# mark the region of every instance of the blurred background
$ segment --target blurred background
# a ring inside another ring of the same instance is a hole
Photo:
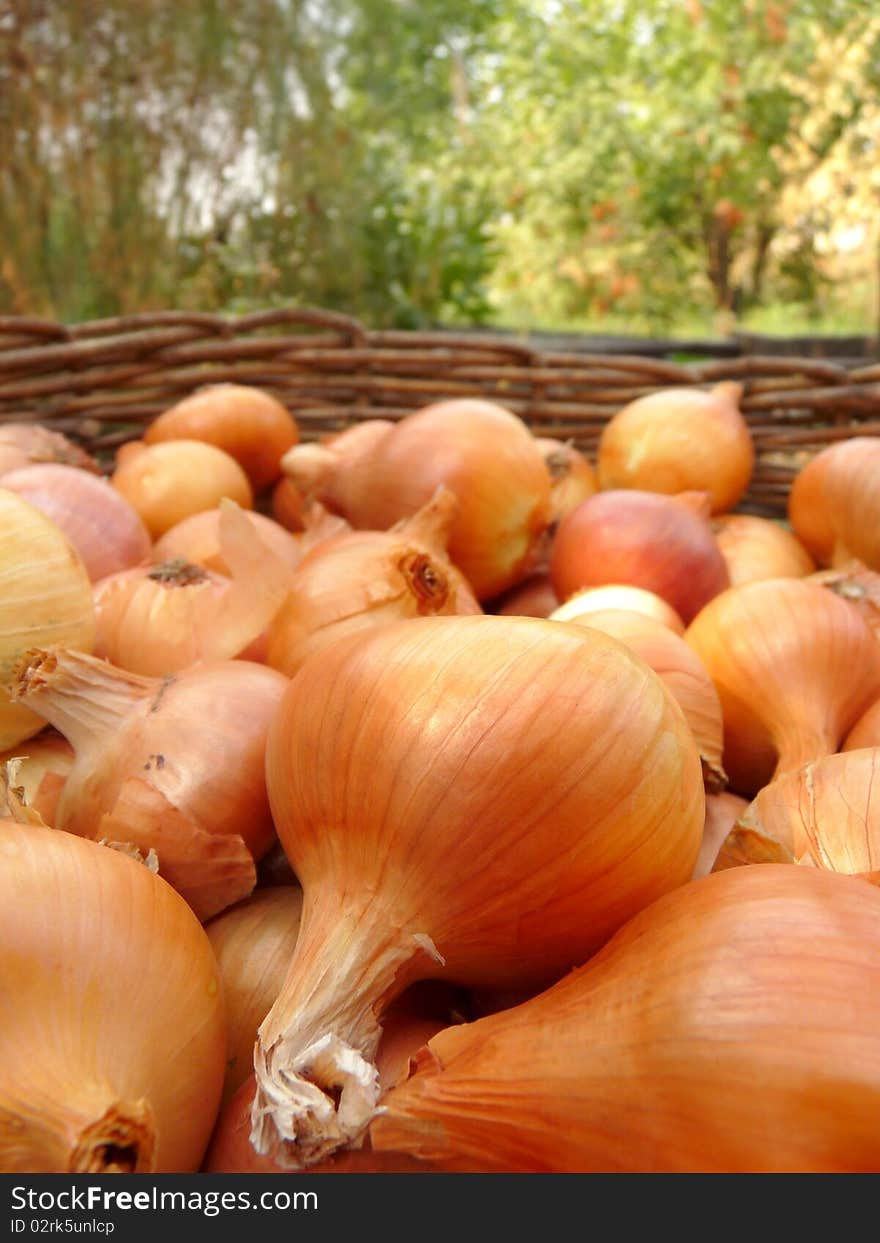
[[[880,324],[880,8],[873,0],[286,0],[0,0],[0,313],[76,321],[137,311],[175,308],[238,312],[290,303],[328,307],[359,317],[370,327],[490,326],[515,330],[725,336],[735,332],[877,334]]]

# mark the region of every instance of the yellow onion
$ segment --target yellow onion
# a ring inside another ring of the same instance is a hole
[[[0,750],[6,751],[41,731],[46,721],[25,705],[11,701],[8,688],[15,667],[26,649],[43,644],[65,643],[90,652],[94,640],[95,620],[91,583],[81,559],[59,527],[29,502],[0,486],[0,630]]]
[[[720,697],[724,722],[724,767],[734,792],[752,796],[773,777],[838,750],[843,739],[880,690],[880,644],[856,610],[834,594],[801,578],[757,581],[729,589],[709,603],[688,627],[685,637],[713,679]]]
[[[712,514],[731,510],[749,485],[754,466],[754,446],[749,428],[739,409],[742,385],[725,380],[707,391],[694,388],[667,388],[636,399],[617,412],[603,427],[598,448],[598,477],[602,489],[640,489],[668,494],[696,490],[710,493]]]
[[[715,519],[712,525],[716,540],[726,563],[731,586],[768,578],[803,577],[815,571],[815,564],[807,551],[794,534],[778,522],[750,514],[724,514]]]
[[[271,510],[276,521],[283,527],[293,533],[303,529],[303,515],[304,503],[302,495],[290,479],[286,476],[282,476],[273,488],[271,499]]]
[[[816,456],[796,477],[789,497],[789,515],[794,531],[821,564],[841,565],[853,559],[861,560],[869,569],[880,570],[880,437],[855,436],[831,445]]]
[[[153,551],[153,560],[159,563],[177,558],[215,573],[230,576],[232,571],[223,553],[222,524],[223,506],[190,515],[164,533],[156,542]],[[290,569],[296,568],[303,555],[302,540],[272,519],[261,513],[243,511],[247,520],[253,527],[258,538]]]
[[[607,584],[603,586],[584,589],[570,596],[552,612],[553,620],[566,621],[585,621],[589,614],[594,612],[621,611],[635,612],[660,622],[673,632],[680,635],[684,633],[684,624],[676,610],[657,594],[642,588],[623,584]]]
[[[267,783],[278,836],[304,890],[303,918],[286,983],[260,1029],[255,1057],[254,1142],[258,1152],[290,1166],[308,1165],[361,1136],[377,1105],[376,1055],[382,1010],[414,980],[433,977],[473,988],[539,987],[583,960],[636,911],[690,877],[699,850],[705,807],[699,757],[687,724],[657,676],[619,642],[599,632],[534,618],[484,616],[416,619],[338,641],[304,664],[293,678],[270,727],[266,758]]]
[[[557,523],[579,503],[599,490],[595,471],[587,458],[569,442],[547,437],[536,437],[536,443],[542,452],[551,480],[552,523]]]
[[[296,446],[284,456],[284,470],[298,488],[347,518],[357,528],[384,529],[419,510],[443,484],[457,495],[459,507],[449,543],[449,557],[466,577],[480,602],[497,596],[532,573],[542,538],[552,520],[550,481],[541,452],[525,423],[503,407],[489,401],[467,398],[435,402],[374,433],[365,426],[325,445]]]
[[[289,578],[285,602],[269,627],[266,662],[290,677],[306,658],[346,635],[421,616],[477,614],[482,611],[464,577],[449,560],[446,551],[458,504],[450,490],[440,487],[434,497],[413,516],[403,520],[387,532],[355,531],[318,543]]]
[[[26,803],[35,810],[46,825],[54,826],[59,798],[74,761],[74,751],[68,741],[51,727],[46,727],[36,736],[0,755],[0,766],[14,759],[18,760],[16,783],[21,789]]]
[[[66,833],[2,820],[0,836],[0,1173],[189,1173],[199,1168],[218,1109],[223,1077],[225,1038],[220,980],[209,941],[188,906],[160,877],[122,853]]]
[[[837,568],[819,571],[810,575],[809,580],[833,592],[857,608],[869,626],[880,639],[880,573],[870,570],[857,560],[853,560]]]
[[[790,488],[787,503],[787,514],[794,533],[818,565],[829,565],[834,553],[835,535],[827,514],[824,497],[824,477],[832,457],[827,449],[814,455],[797,473]]]
[[[880,748],[865,748],[834,754],[783,775],[766,785],[738,818],[725,843],[725,856],[739,863],[797,863],[864,878],[880,885]]]
[[[201,441],[215,446],[232,456],[247,474],[254,492],[258,493],[277,480],[281,473],[281,457],[298,442],[299,434],[295,419],[279,400],[261,389],[250,385],[225,383],[205,386],[184,398],[158,416],[144,431],[144,443],[149,444],[183,440]]]
[[[227,1029],[227,1058],[223,1097],[224,1104],[253,1072],[253,1050],[259,1026],[281,989],[296,942],[302,906],[302,892],[298,886],[284,885],[255,891],[250,897],[226,910],[206,924],[206,931],[218,963],[223,984]]]
[[[142,442],[130,442],[118,453],[111,483],[140,515],[154,541],[193,512],[216,508],[225,497],[245,509],[253,509],[253,493],[248,477],[236,460],[223,450],[205,442],[183,439],[147,445]]]
[[[449,1171],[513,1173],[874,1172],[880,1164],[880,894],[876,887],[809,868],[770,866],[730,869],[692,882],[663,897],[629,921],[600,953],[547,991],[517,1007],[439,1032],[418,1055],[413,1076],[386,1094],[369,1134],[374,1154],[402,1153]]]
[[[161,874],[182,894],[202,921],[251,893],[255,883],[255,860],[268,850],[275,837],[265,783],[265,746],[269,723],[287,687],[287,680],[270,668],[240,660],[211,662],[162,679],[136,676],[95,657],[59,647],[29,652],[16,671],[16,696],[39,712],[72,743],[76,756],[58,803],[55,827],[80,836],[131,844],[145,853],[154,848]]]
[[[720,700],[712,680],[693,649],[677,634],[661,621],[638,612],[624,609],[609,609],[572,616],[571,622],[597,629],[621,641],[657,673],[683,712],[700,754],[707,793],[717,793],[724,789],[727,778],[722,766],[723,726]]]

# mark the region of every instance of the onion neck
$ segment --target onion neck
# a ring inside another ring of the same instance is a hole
[[[779,723],[774,731],[774,741],[777,751],[777,764],[773,774],[773,780],[833,753],[837,750],[839,741],[836,732],[827,722],[791,719],[787,722]]]
[[[36,1092],[25,1102],[16,1105],[9,1114],[0,1104],[0,1165],[4,1170],[61,1173],[150,1173],[155,1171],[156,1131],[152,1111],[147,1101],[108,1100],[107,1094],[96,1089],[68,1093],[56,1092],[49,1101],[44,1093]]]
[[[288,1169],[309,1167],[338,1149],[359,1146],[376,1109],[381,1091],[374,1059],[382,1030],[377,1016],[417,977],[424,974],[424,954],[432,955],[431,939],[399,927],[387,912],[369,908],[339,912],[343,904],[326,894],[304,914],[294,958],[280,994],[260,1029],[255,1049],[256,1091],[253,1104],[251,1141],[256,1151]]]
[[[26,705],[62,733],[78,753],[93,743],[116,733],[136,708],[152,699],[156,704],[163,693],[168,679],[144,678],[117,668],[108,662],[72,649],[58,647],[49,649],[35,649],[25,655],[13,677],[13,699]]]

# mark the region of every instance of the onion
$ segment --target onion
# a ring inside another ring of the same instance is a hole
[[[13,670],[26,649],[41,644],[67,643],[89,652],[94,642],[95,619],[91,585],[83,562],[57,525],[31,504],[12,492],[0,487],[0,681],[0,750],[7,750],[38,733],[46,722],[32,710],[9,699],[8,684]]]
[[[636,489],[671,494],[692,490],[709,492],[713,514],[730,510],[745,492],[754,468],[754,447],[748,426],[739,409],[742,385],[723,381],[707,392],[694,388],[667,388],[634,400],[616,413],[603,427],[598,446],[598,477],[602,489]]]
[[[533,570],[542,538],[552,518],[549,478],[540,450],[524,421],[495,403],[469,398],[438,402],[406,416],[398,423],[372,434],[363,426],[347,440],[293,448],[284,458],[284,470],[304,495],[311,495],[347,518],[356,528],[383,529],[420,509],[443,484],[456,494],[460,505],[449,544],[449,557],[467,578],[479,601],[491,599],[524,579]]]
[[[657,673],[682,711],[700,753],[706,790],[710,793],[717,793],[724,789],[727,779],[722,765],[723,731],[721,703],[711,678],[694,651],[683,639],[660,620],[635,611],[610,609],[573,616],[572,623],[597,629],[621,641]]]
[[[453,494],[441,487],[433,499],[413,516],[400,522],[390,532],[351,532],[323,542],[307,555],[290,578],[286,601],[269,628],[266,662],[291,677],[307,657],[346,635],[418,616],[476,614],[482,612],[465,579],[447,558],[445,550],[458,505]]]
[[[880,573],[868,569],[860,562],[854,560],[838,568],[820,571],[810,575],[808,580],[831,591],[857,609],[875,634],[880,638]]]
[[[296,941],[301,916],[302,894],[300,887],[288,885],[256,890],[251,897],[228,909],[207,924],[206,931],[218,963],[223,984],[228,1037],[223,1099],[224,1105],[253,1072],[253,1050],[258,1028],[281,988]]]
[[[588,460],[572,443],[546,437],[536,437],[536,443],[541,451],[551,478],[552,523],[556,523],[581,502],[598,491],[598,483],[594,469]]]
[[[566,601],[578,589],[609,584],[626,584],[652,591],[670,604],[687,624],[707,602],[729,585],[726,565],[707,521],[674,498],[639,490],[616,490],[601,492],[583,502],[560,523],[552,546],[550,576],[559,599]]]
[[[739,863],[802,863],[880,883],[880,748],[865,748],[827,756],[770,782],[740,814],[725,843],[725,854]]]
[[[873,886],[810,869],[770,865],[727,870],[693,882],[662,898],[631,920],[598,955],[547,991],[518,1007],[440,1032],[419,1055],[413,1076],[384,1096],[382,1113],[369,1128],[374,1152],[401,1151],[450,1171],[523,1173],[874,1172],[880,1163],[880,893]]]
[[[808,551],[816,563],[824,566],[830,562],[834,551],[835,535],[827,516],[823,494],[825,473],[830,460],[827,448],[812,457],[797,473],[790,488],[787,505],[788,517],[794,532],[801,543]]]
[[[161,874],[181,893],[202,921],[251,893],[255,882],[255,860],[268,850],[275,837],[265,783],[265,745],[269,723],[288,684],[276,671],[245,661],[222,661],[202,665],[164,679],[137,677],[96,658],[64,648],[30,652],[16,671],[16,696],[41,714],[73,744],[75,760],[58,803],[55,827],[85,837],[128,843],[145,852],[155,848]]]
[[[209,941],[188,907],[166,883],[124,854],[65,833],[3,821],[0,825],[0,1050],[0,1167],[6,1173],[192,1172],[198,1169],[214,1123],[222,1087],[225,1041],[219,977]]]
[[[255,1057],[258,1085],[253,1117],[256,1150],[286,1165],[310,1164],[361,1135],[377,1106],[375,1055],[382,1011],[414,979],[440,977],[467,987],[539,987],[584,959],[633,913],[691,876],[702,835],[704,804],[699,758],[687,725],[657,676],[621,644],[596,631],[532,618],[478,616],[416,619],[336,642],[300,668],[274,717],[266,751],[267,780],[276,830],[305,893],[300,935],[284,988],[261,1027]]]
[[[858,559],[871,569],[880,570],[880,437],[856,436],[833,444],[819,453],[800,471],[791,488],[788,510],[793,530],[820,564],[842,565],[853,559]]]
[[[34,809],[46,825],[54,827],[58,801],[74,761],[74,750],[65,738],[49,726],[25,743],[0,755],[0,766],[17,758],[16,781],[28,806]]]
[[[541,574],[530,577],[500,597],[487,607],[486,611],[502,615],[546,618],[560,605],[547,574]]]
[[[37,463],[58,463],[100,474],[100,468],[93,457],[63,434],[49,429],[38,423],[7,423],[0,426],[0,475]]]
[[[853,727],[844,741],[842,750],[846,751],[868,747],[880,747],[880,699],[876,699],[866,710]]]
[[[684,633],[684,624],[676,610],[657,594],[642,588],[621,584],[609,584],[602,586],[578,591],[552,612],[552,620],[575,621],[586,620],[591,613],[618,610],[638,613],[661,623],[674,633],[679,635]]]
[[[202,441],[215,446],[233,457],[244,470],[255,493],[259,493],[280,477],[282,456],[299,441],[299,433],[295,419],[277,399],[261,389],[245,385],[227,383],[207,386],[188,396],[158,416],[147,428],[144,434],[145,444],[182,440]]]
[[[723,763],[734,791],[752,796],[774,776],[836,751],[849,730],[880,691],[880,645],[857,611],[832,593],[803,579],[763,580],[732,588],[709,603],[689,626],[685,636],[714,681],[721,700],[725,739]]]
[[[180,559],[218,574],[230,576],[231,570],[221,549],[221,520],[224,509],[220,507],[190,515],[164,533],[156,542],[152,558],[158,563],[174,559]],[[243,511],[247,521],[251,523],[257,536],[276,557],[291,569],[296,568],[303,556],[301,541],[277,522],[263,514]]]
[[[75,467],[54,464],[31,465],[4,475],[3,486],[23,497],[52,520],[67,537],[79,555],[92,583],[108,574],[134,566],[149,559],[152,548],[150,537],[139,515],[107,481]]]
[[[142,518],[152,538],[157,539],[173,526],[194,513],[216,508],[225,497],[247,510],[253,509],[253,494],[247,476],[234,458],[215,446],[194,440],[174,440],[151,445],[129,441],[126,454],[119,453],[111,482]]]
[[[725,561],[732,586],[768,578],[803,577],[815,571],[815,564],[807,551],[797,538],[778,522],[748,514],[725,514],[714,520],[713,529],[717,542]]]
[[[271,499],[271,507],[273,515],[277,522],[286,529],[293,532],[303,529],[303,516],[304,502],[301,494],[289,478],[283,476],[274,487]]]
[[[706,798],[706,814],[702,845],[693,876],[695,879],[706,874],[731,866],[736,862],[726,855],[724,844],[739,815],[749,806],[746,799],[725,790],[715,794],[708,794]]]

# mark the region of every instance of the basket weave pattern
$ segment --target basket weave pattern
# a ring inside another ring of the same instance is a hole
[[[757,461],[752,483],[740,508],[781,517],[793,475],[810,456],[833,441],[855,435],[880,435],[880,363],[851,367],[822,360],[757,355],[684,364],[635,355],[549,352],[513,340],[447,332],[371,331],[352,318],[318,309],[286,308],[231,318],[211,314],[163,312],[69,325],[17,317],[0,317],[0,423],[31,418],[59,430],[105,458],[160,412],[201,385],[223,382],[252,383],[276,395],[295,414],[303,440],[313,440],[368,418],[395,419],[443,397],[478,396],[499,402],[522,417],[537,434],[569,439],[593,460],[601,430],[615,411],[634,398],[670,386],[708,385],[727,378],[743,384],[742,409],[756,445]]]

